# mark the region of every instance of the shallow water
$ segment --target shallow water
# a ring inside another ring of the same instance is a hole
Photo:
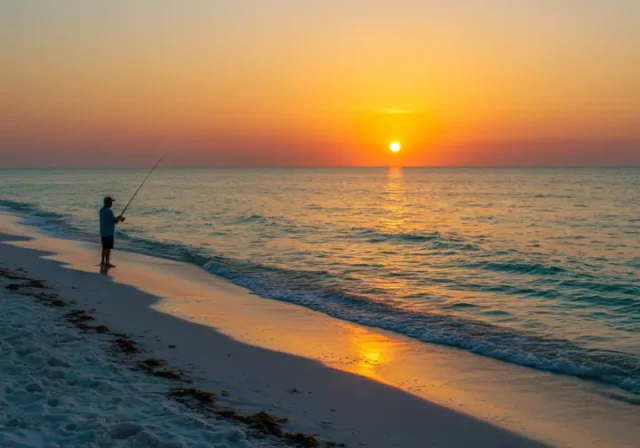
[[[398,332],[420,340],[455,346],[509,362],[609,383],[640,394],[640,168],[576,169],[391,169],[158,169],[128,211],[128,221],[120,228],[117,245],[132,250],[194,263],[267,297],[296,303],[343,319]],[[97,241],[97,212],[106,193],[120,199],[115,208],[117,214],[147,172],[143,170],[0,170],[0,204],[24,216],[28,223],[67,238]]]

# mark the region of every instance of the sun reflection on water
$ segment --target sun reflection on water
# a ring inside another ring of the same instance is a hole
[[[386,212],[384,216],[382,224],[387,232],[392,233],[397,233],[402,231],[403,227],[407,220],[405,197],[405,185],[403,169],[400,167],[390,167],[387,176],[387,181],[385,185],[385,200],[383,208]]]

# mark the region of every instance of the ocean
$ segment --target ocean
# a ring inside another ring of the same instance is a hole
[[[127,212],[127,221],[117,229],[117,248],[193,263],[267,298],[291,302],[341,319],[396,332],[424,342],[447,345],[508,362],[612,385],[633,394],[640,394],[640,168],[607,168],[465,169],[461,168],[299,169],[157,169]],[[0,169],[0,204],[6,212],[20,215],[25,223],[62,238],[98,242],[98,211],[106,194],[117,198],[114,210],[117,215],[148,171],[139,169]]]

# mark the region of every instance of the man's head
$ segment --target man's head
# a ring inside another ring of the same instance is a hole
[[[104,198],[104,206],[108,208],[111,208],[113,204],[114,200],[115,201],[112,197],[108,196]]]

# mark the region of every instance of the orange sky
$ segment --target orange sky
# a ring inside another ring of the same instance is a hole
[[[3,92],[0,106],[0,165],[140,165],[169,148],[179,155],[170,161],[176,165],[525,165],[640,164],[640,27],[640,1],[471,0],[451,6],[439,1],[415,0],[376,1],[340,0],[305,2],[288,0],[216,2],[206,1],[25,1],[0,4],[0,26]],[[397,139],[404,150],[392,156],[387,145]]]

